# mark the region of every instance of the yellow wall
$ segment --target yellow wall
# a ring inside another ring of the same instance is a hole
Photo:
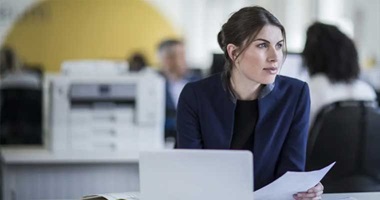
[[[19,56],[27,63],[34,64],[40,63],[48,71],[59,71],[61,62],[70,59],[92,59],[96,58],[113,59],[123,59],[127,57],[135,51],[141,51],[148,57],[148,63],[152,65],[156,64],[156,46],[160,40],[169,37],[176,37],[178,35],[169,22],[164,19],[154,8],[142,0],[47,0],[38,3],[17,22],[6,38],[5,44],[14,48]]]

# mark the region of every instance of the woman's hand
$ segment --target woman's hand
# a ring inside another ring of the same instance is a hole
[[[317,185],[312,188],[311,188],[305,192],[300,192],[293,195],[294,199],[297,200],[318,200],[322,199],[322,196],[324,188],[322,184],[320,183],[317,184]]]

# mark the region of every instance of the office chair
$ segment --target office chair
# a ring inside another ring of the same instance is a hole
[[[310,130],[308,142],[307,155],[306,170],[313,170],[321,168],[335,161],[335,165],[322,181],[325,187],[325,192],[335,193],[344,192],[367,192],[380,190],[380,156],[378,155],[380,151],[380,112],[376,102],[366,101],[339,101],[326,106],[320,111],[313,125]]]
[[[224,70],[225,62],[226,62],[225,59],[224,54],[213,53],[213,58],[209,73],[209,75],[212,75],[223,71]]]
[[[380,105],[380,92],[378,89],[376,92],[378,105]]]

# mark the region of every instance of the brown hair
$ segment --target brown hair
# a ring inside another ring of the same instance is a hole
[[[244,52],[257,35],[265,25],[274,25],[280,29],[284,38],[284,58],[286,55],[286,35],[285,30],[283,26],[275,16],[265,9],[256,5],[251,7],[245,7],[234,13],[222,27],[220,32],[218,34],[218,41],[219,45],[223,51],[226,60],[225,65],[225,72],[230,73],[233,66],[233,62],[230,58],[227,51],[227,44],[233,44],[239,47],[240,51],[238,55],[239,57],[242,52]]]

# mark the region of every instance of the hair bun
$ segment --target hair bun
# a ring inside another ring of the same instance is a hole
[[[217,37],[218,42],[221,49],[224,51],[226,45],[225,43],[225,39],[224,34],[222,29],[218,34]]]

